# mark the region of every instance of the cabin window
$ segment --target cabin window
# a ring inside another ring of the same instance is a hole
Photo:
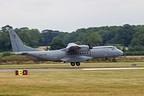
[[[88,52],[79,52],[75,53],[67,53],[67,55],[79,55],[88,54]]]

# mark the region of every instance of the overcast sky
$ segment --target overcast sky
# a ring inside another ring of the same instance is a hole
[[[55,30],[66,31],[71,32],[77,30],[75,29],[93,27],[120,25],[127,24],[136,25],[140,25],[144,24],[144,0],[0,0],[0,27],[2,27],[6,25],[10,25],[14,27],[15,28],[27,27],[32,28],[36,28],[40,30],[40,31],[44,29],[50,29]]]

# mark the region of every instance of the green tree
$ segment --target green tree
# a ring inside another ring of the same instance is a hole
[[[31,38],[30,42],[31,41],[29,45],[35,47],[37,47],[39,45],[40,37],[40,32],[36,29],[32,29],[28,31],[30,32],[29,33],[31,37],[30,40]]]
[[[40,40],[44,42],[40,42],[40,45],[48,45],[52,42],[53,38],[59,35],[59,31],[47,30],[43,30],[41,34],[42,37],[44,37]]]
[[[144,51],[144,46],[139,46],[141,45],[137,46],[129,46],[128,51],[132,51],[130,52],[137,51]]]
[[[33,47],[37,47],[39,45],[40,37],[41,36],[39,31],[36,29],[30,29],[26,27],[22,27],[24,28],[16,29],[16,30],[18,34],[24,43],[29,46]]]
[[[115,26],[110,26],[112,27],[104,27],[97,32],[102,36],[103,42],[102,40],[102,45],[116,44],[114,43],[116,42],[112,39],[114,39],[116,35],[118,30],[119,30],[119,27]]]
[[[52,41],[50,45],[52,47],[50,49],[52,50],[61,49],[65,47],[66,47],[62,40],[60,38],[56,37],[52,40]]]
[[[138,32],[136,33],[133,38],[131,42],[131,46],[144,46],[144,30],[140,32]]]
[[[129,46],[133,37],[133,36],[135,33],[136,32],[134,26],[129,26],[131,25],[127,24],[121,27],[120,28],[117,33],[114,39],[113,40],[115,41],[112,41],[116,44],[120,44],[125,46]]]
[[[2,33],[3,32],[7,32],[7,27],[10,28],[12,28],[12,26],[8,25],[4,26],[1,28]]]
[[[91,33],[91,34],[86,36],[83,40],[83,44],[86,44],[90,46],[97,46],[101,45],[102,40],[101,36],[97,33]]]
[[[10,25],[5,25],[7,26],[2,27],[0,31],[0,51],[7,51],[11,49],[11,46],[8,33],[7,31],[7,27],[12,28]]]
[[[11,49],[11,46],[8,34],[7,32],[0,32],[0,51],[7,51]]]

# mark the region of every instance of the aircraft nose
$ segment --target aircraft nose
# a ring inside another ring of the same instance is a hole
[[[123,55],[123,51],[119,50],[119,55],[122,56]]]

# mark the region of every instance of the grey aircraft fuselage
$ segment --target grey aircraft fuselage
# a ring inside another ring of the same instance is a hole
[[[8,32],[9,34],[12,47],[13,53],[15,54],[19,54],[24,55],[24,54],[33,56],[38,57],[51,61],[57,61],[70,62],[72,66],[75,66],[75,63],[78,66],[80,66],[80,62],[90,60],[88,59],[97,58],[113,58],[112,61],[115,61],[115,58],[123,55],[123,52],[115,47],[113,46],[103,46],[93,47],[92,49],[87,45],[78,45],[74,43],[69,43],[67,47],[59,50],[42,51],[34,48],[29,47],[24,44],[16,33],[13,29],[10,29]]]
[[[64,60],[66,61],[64,62],[80,62],[88,60],[94,58],[114,58],[118,57],[122,55],[122,51],[113,46],[102,46],[98,47],[93,47],[93,49],[90,49],[86,51],[82,51],[68,52],[61,50],[63,49],[58,50],[46,51],[34,51],[27,53],[30,55],[38,57],[51,61],[62,61],[63,58],[68,58]],[[80,57],[83,56],[82,58]]]

